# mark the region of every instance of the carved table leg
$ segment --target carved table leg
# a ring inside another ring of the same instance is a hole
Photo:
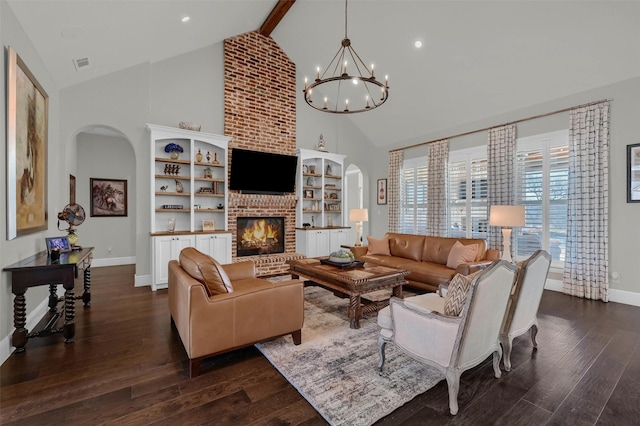
[[[75,300],[74,293],[72,289],[67,289],[65,292],[65,301],[64,318],[63,335],[65,338],[64,343],[70,343],[74,341],[75,329],[74,316],[75,318]]]
[[[53,313],[57,311],[58,298],[57,293],[57,285],[55,284],[50,284],[49,287],[49,300],[48,304],[49,308],[49,312]]]
[[[91,276],[90,267],[87,267],[84,271],[84,290],[82,298],[85,307],[91,306],[91,297],[90,288]]]
[[[402,299],[403,297],[402,285],[397,286],[393,287],[393,296],[398,298]]]
[[[349,296],[348,318],[350,319],[350,328],[355,329],[359,329],[360,325],[359,321],[362,316],[361,298],[359,295],[355,296]]]
[[[23,352],[28,338],[28,330],[25,328],[26,324],[26,300],[23,292],[22,294],[16,294],[14,300],[14,323],[15,329],[12,335],[11,344],[16,347],[15,353]]]

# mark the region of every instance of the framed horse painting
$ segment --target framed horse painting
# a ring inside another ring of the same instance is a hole
[[[122,216],[128,216],[127,201],[128,196],[127,191],[127,180],[113,179],[90,178],[90,184],[91,192],[90,196],[91,200],[90,212],[90,216],[94,217],[107,216],[105,217]]]

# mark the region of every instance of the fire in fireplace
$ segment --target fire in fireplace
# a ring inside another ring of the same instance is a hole
[[[265,254],[283,253],[285,248],[285,236],[284,217],[237,217],[237,257]]]

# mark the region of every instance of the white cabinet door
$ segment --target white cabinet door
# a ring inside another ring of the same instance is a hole
[[[347,229],[335,229],[330,231],[330,252],[336,251],[341,249],[341,245],[348,245],[348,237],[349,233]]]
[[[212,234],[208,235],[196,235],[195,245],[196,249],[210,256],[221,264],[226,264],[231,263],[231,234]]]
[[[156,290],[159,288],[166,288],[168,281],[168,264],[170,260],[178,260],[181,250],[187,247],[193,247],[195,243],[193,235],[173,235],[171,236],[162,236],[153,238],[153,263],[152,290]]]
[[[301,254],[303,254],[308,257],[312,257],[327,256],[330,251],[330,236],[328,230],[298,230],[296,233],[296,251]]]

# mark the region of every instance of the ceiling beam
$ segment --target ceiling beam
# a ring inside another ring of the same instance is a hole
[[[260,34],[268,38],[272,32],[283,18],[291,7],[292,7],[296,0],[278,0],[277,4],[273,8],[269,15],[263,23],[259,30]]]

